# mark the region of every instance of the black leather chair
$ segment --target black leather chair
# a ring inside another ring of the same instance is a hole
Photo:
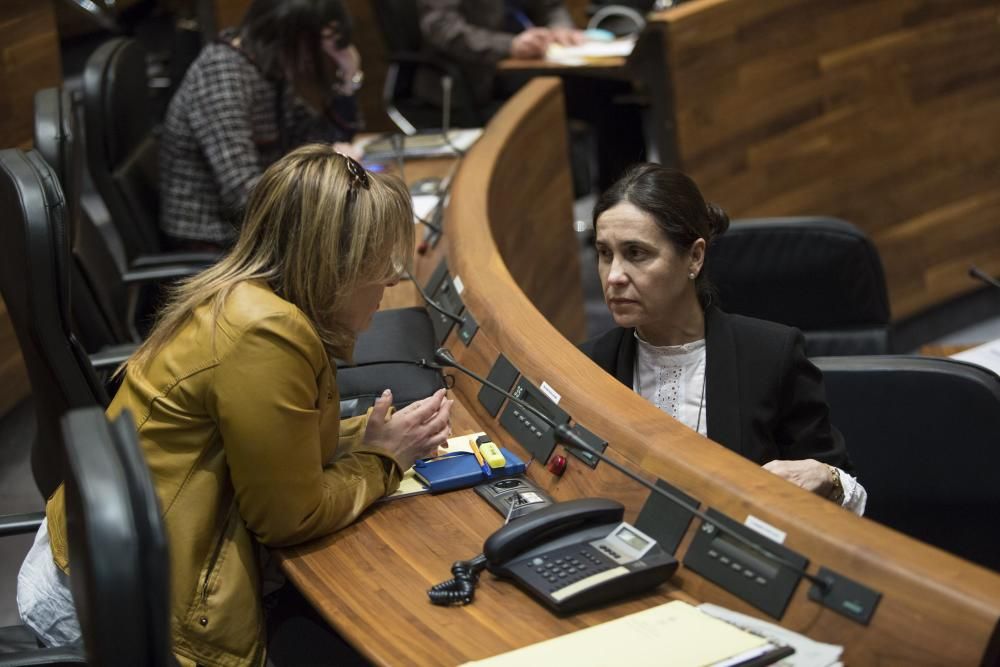
[[[797,327],[805,333],[807,352],[810,356],[835,355],[882,354],[892,352],[890,313],[884,273],[877,251],[869,239],[853,225],[839,219],[820,217],[794,217],[734,221],[729,230],[716,240],[709,252],[706,271],[718,290],[717,303],[726,311],[778,322]]]
[[[93,182],[109,211],[113,222],[123,240],[129,261],[138,256],[158,252],[161,248],[158,226],[158,144],[154,134],[152,112],[148,103],[145,52],[136,41],[124,38],[115,38],[103,44],[88,59],[84,72],[83,81],[88,165]]]
[[[178,664],[171,652],[169,566],[168,548],[158,500],[146,465],[138,445],[134,423],[127,410],[110,425],[101,407],[73,409],[61,418],[61,444],[67,455],[66,514],[72,574],[70,584],[83,639],[83,647],[40,648],[32,632],[23,626],[0,628],[0,667],[23,667],[27,665],[100,665],[104,667],[166,667]],[[9,517],[0,517],[0,535],[37,531],[37,522],[15,525]]]
[[[88,58],[83,77],[83,88],[87,165],[95,187],[106,206],[124,247],[126,268],[132,269],[165,263],[192,263],[202,267],[215,261],[218,256],[211,253],[164,253],[158,224],[159,204],[158,146],[148,95],[145,52],[134,39],[116,38],[103,44]]]
[[[113,225],[104,225],[100,230],[81,203],[84,186],[83,147],[81,125],[82,106],[72,93],[57,88],[39,90],[35,95],[34,134],[35,148],[52,168],[62,186],[67,220],[66,225],[72,256],[72,312],[76,333],[87,351],[119,362],[125,359],[141,337],[140,330],[147,326],[152,314],[138,311],[140,288],[191,275],[204,268],[198,261],[184,262],[170,254],[143,257],[140,265],[127,268],[116,257],[115,249],[123,245]]]
[[[67,527],[72,567],[71,585],[89,664],[113,667],[147,666],[161,667],[177,664],[170,651],[170,600],[168,547],[160,509],[152,480],[138,445],[134,422],[127,411],[109,425],[102,409],[94,407],[69,411],[61,422],[69,467],[66,488]]]
[[[403,308],[376,312],[371,326],[359,336],[355,347],[353,364],[338,362],[337,383],[341,401],[341,418],[347,418],[365,413],[386,388],[392,389],[394,406],[398,409],[430,395],[446,385],[439,370],[418,367],[413,363],[422,359],[432,361],[436,349],[434,331],[426,310],[419,308]]]
[[[993,527],[1000,513],[1000,377],[985,368],[951,359],[902,356],[862,356],[813,359],[823,373],[833,422],[843,434],[860,479],[869,493],[867,517],[982,565],[1000,571],[1000,542]]]
[[[383,104],[391,120],[404,134],[413,135],[417,130],[441,128],[442,122],[441,109],[418,98],[415,94],[413,87],[418,68],[427,68],[443,76],[451,76],[453,85],[451,125],[458,127],[482,127],[487,116],[474,106],[470,88],[461,70],[443,58],[437,57],[423,50],[416,0],[375,0],[373,4],[374,12],[387,47],[389,64],[383,89]]]
[[[17,149],[0,150],[0,234],[0,246],[3,250],[3,260],[0,264],[0,288],[14,327],[28,373],[35,401],[37,431],[32,453],[32,467],[36,482],[43,496],[47,498],[64,478],[65,458],[59,441],[58,418],[70,408],[108,405],[107,395],[72,327],[70,282],[72,273],[62,192],[55,174],[36,151],[23,152]]]

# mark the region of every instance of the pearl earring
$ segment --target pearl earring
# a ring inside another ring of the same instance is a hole
[[[690,280],[694,280],[696,277],[695,273],[693,271],[689,273],[689,278]]]

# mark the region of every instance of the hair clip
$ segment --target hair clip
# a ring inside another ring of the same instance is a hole
[[[348,171],[352,177],[353,181],[352,186],[352,190],[354,185],[359,184],[367,190],[370,189],[370,180],[367,170],[353,158],[338,151],[334,151],[339,155],[345,159]]]

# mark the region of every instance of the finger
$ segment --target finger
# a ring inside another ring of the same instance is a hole
[[[443,442],[446,443],[447,441],[447,429],[446,429],[435,432],[432,432],[428,437],[427,441],[429,445],[432,445],[436,449],[438,445]]]
[[[390,389],[385,389],[381,395],[376,400],[372,410],[370,421],[379,424],[386,422],[387,415],[392,403],[392,394]]]
[[[438,442],[441,440],[436,440],[431,437],[437,434],[444,434],[443,440],[447,440],[447,431],[450,425],[448,416],[439,412],[435,417],[421,426],[420,431],[422,437],[428,438],[432,438],[432,441]]]
[[[426,416],[424,420],[431,418],[433,416],[432,412],[437,412],[443,404],[446,399],[447,389],[443,388],[438,390],[433,394],[423,399],[416,401],[412,405],[417,404],[426,408],[431,413]]]

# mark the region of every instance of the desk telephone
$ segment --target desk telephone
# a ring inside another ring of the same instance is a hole
[[[509,578],[531,595],[557,613],[568,613],[654,587],[668,579],[678,567],[677,561],[657,544],[655,540],[622,520],[625,508],[619,503],[608,499],[591,498],[551,504],[499,529],[486,540],[482,556],[472,561],[456,563],[453,572],[457,578],[434,587],[430,594],[432,601],[439,604],[471,601],[473,587],[478,574],[484,567],[498,577]],[[456,590],[463,587],[466,597],[456,596],[445,601],[443,591],[435,600],[435,591]]]

